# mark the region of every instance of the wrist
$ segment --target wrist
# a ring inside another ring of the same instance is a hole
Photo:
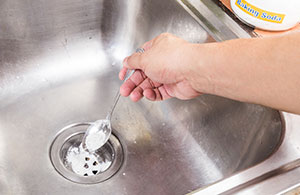
[[[217,74],[218,70],[217,69],[216,63],[221,61],[218,52],[220,52],[220,48],[217,44],[219,43],[196,44],[190,43],[190,53],[189,57],[190,61],[188,65],[185,79],[186,78],[194,90],[198,91],[199,93],[216,94]]]

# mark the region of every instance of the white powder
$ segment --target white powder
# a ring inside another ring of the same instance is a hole
[[[105,144],[106,138],[106,133],[105,135],[104,131],[97,131],[99,132],[94,132],[90,134],[86,137],[86,147],[88,150],[89,151],[94,151],[98,149],[103,145]]]
[[[87,130],[88,132],[88,133],[85,140],[85,145],[86,149],[90,152],[94,152],[95,151],[105,144],[110,135],[107,135],[107,134],[110,130],[111,126],[110,125],[110,121],[108,120],[98,120],[93,125],[88,128],[91,128]]]
[[[66,161],[69,165],[72,170],[77,174],[83,176],[90,176],[98,174],[108,169],[112,163],[112,161],[110,160],[104,159],[98,155],[96,153],[92,154],[83,150],[82,146],[76,147],[71,146],[68,151],[66,157]]]

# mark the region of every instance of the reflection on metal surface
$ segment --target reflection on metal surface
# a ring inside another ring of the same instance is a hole
[[[281,167],[274,169],[255,178],[231,189],[221,194],[227,195],[225,194],[233,194],[238,192],[250,186],[264,181],[271,178],[279,175],[293,170],[300,167],[300,159],[298,159],[283,165]]]
[[[216,41],[223,41],[231,39],[242,38],[249,38],[251,37],[248,32],[247,32],[242,28],[229,16],[219,7],[213,1],[209,0],[177,0],[195,19]]]
[[[132,1],[108,0],[58,0],[46,1],[10,0],[1,2],[0,13],[0,36],[0,125],[1,143],[0,176],[0,194],[92,194],[183,194],[218,181],[259,163],[268,158],[279,146],[284,132],[280,115],[277,111],[256,105],[247,104],[209,95],[205,95],[190,101],[181,101],[174,99],[163,102],[151,102],[144,100],[136,104],[125,98],[121,98],[112,120],[112,126],[124,149],[124,163],[120,170],[112,177],[104,182],[93,185],[84,185],[71,182],[60,176],[53,167],[49,159],[48,150],[59,129],[68,124],[83,121],[94,121],[100,117],[104,118],[121,83],[117,77],[123,58],[146,41],[163,32],[170,32],[189,41],[202,43],[213,41],[212,37],[175,1],[167,0]]]
[[[265,161],[255,166],[225,179],[207,187],[194,191],[193,194],[201,195],[210,194],[233,194],[231,193],[240,194],[280,194],[285,192],[295,186],[299,186],[300,176],[299,172],[300,146],[299,140],[300,138],[300,116],[283,112],[282,114],[285,120],[286,135],[285,136],[282,144],[272,156]]]

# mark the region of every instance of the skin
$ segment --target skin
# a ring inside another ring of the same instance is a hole
[[[173,97],[184,100],[193,98],[205,93],[217,95],[240,101],[260,104],[281,110],[300,114],[300,32],[265,38],[239,39],[215,43],[194,44],[186,41],[173,35],[165,33],[160,35],[152,40],[147,42],[141,47],[145,49],[145,53],[136,53],[124,59],[123,67],[119,74],[119,78],[123,80],[126,73],[127,69],[134,69],[135,73],[121,86],[120,91],[123,96],[129,96],[134,101],[138,101],[144,97],[153,101],[165,100]]]

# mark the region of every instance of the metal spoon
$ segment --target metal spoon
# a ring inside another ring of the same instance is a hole
[[[120,92],[119,90],[114,99],[114,102],[106,118],[107,119],[101,119],[96,121],[88,127],[88,128],[83,138],[82,143],[82,148],[86,151],[91,152],[91,153],[102,147],[109,139],[112,131],[111,126],[111,118],[114,110],[119,100],[120,96]],[[123,83],[133,74],[134,70],[133,70],[128,73],[127,73]],[[139,48],[135,51],[138,53],[143,53],[145,49]]]

